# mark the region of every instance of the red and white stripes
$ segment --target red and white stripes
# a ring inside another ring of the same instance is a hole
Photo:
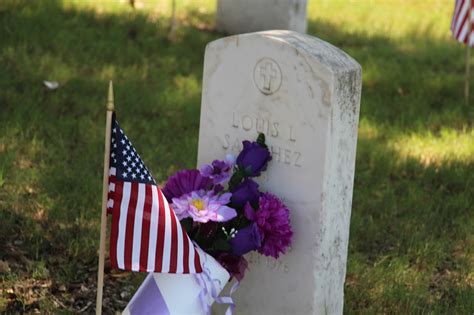
[[[473,33],[474,25],[474,19],[473,4],[474,0],[456,0],[454,12],[451,25],[451,30],[453,37],[459,41],[474,47],[474,31]]]
[[[110,259],[112,268],[117,268],[130,271],[176,273],[197,273],[202,272],[200,257],[191,240],[182,227],[174,212],[157,185],[117,180],[115,176],[115,168],[111,168],[109,180],[109,205],[112,216],[112,223],[110,243]]]

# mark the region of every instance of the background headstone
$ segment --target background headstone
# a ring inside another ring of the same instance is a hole
[[[279,29],[284,30],[293,30],[301,33],[305,33],[307,28],[307,20],[306,16],[307,4],[307,0],[218,0],[216,18],[216,22],[217,30],[229,34],[238,34],[250,32]]]
[[[341,50],[317,38],[288,31],[271,31],[228,37],[212,42],[207,46],[205,56],[198,156],[198,164],[208,163],[217,158],[224,158],[228,152],[238,153],[241,148],[241,140],[256,139],[259,131],[264,133],[273,157],[266,173],[259,181],[262,189],[280,196],[290,208],[294,237],[292,249],[288,254],[277,260],[255,254],[249,255],[250,269],[235,296],[237,303],[237,314],[342,314],[343,294],[346,265],[361,87],[361,66]]]

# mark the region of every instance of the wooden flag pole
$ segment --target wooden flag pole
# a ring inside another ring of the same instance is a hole
[[[102,314],[103,285],[104,279],[104,271],[105,253],[106,239],[107,217],[108,186],[109,166],[111,137],[112,115],[114,111],[114,105],[113,84],[110,80],[108,93],[106,121],[105,138],[104,168],[103,171],[103,185],[102,204],[101,223],[100,238],[99,259],[98,274],[97,289],[96,312],[97,315]]]
[[[471,35],[472,29],[472,22],[471,18],[472,10],[472,0],[469,0],[469,4],[468,23],[467,44],[466,51],[466,58],[465,79],[465,86],[464,88],[465,100],[467,106],[469,103],[469,88],[470,66],[470,48],[472,33]]]

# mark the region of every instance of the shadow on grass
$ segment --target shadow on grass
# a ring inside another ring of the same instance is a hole
[[[471,231],[474,224],[472,200],[474,189],[471,184],[474,180],[474,163],[455,161],[438,165],[427,165],[414,158],[397,158],[399,154],[377,141],[360,136],[359,140],[349,247],[349,255],[345,304],[345,313],[391,313],[395,314],[430,313],[440,314],[449,313],[469,314],[474,310],[472,298],[474,291],[470,278],[474,239]]]
[[[99,229],[102,171],[104,108],[108,79],[114,79],[117,116],[157,179],[163,179],[177,169],[194,166],[197,146],[203,54],[205,45],[218,36],[181,24],[174,44],[167,40],[168,20],[154,20],[140,11],[107,14],[64,7],[58,0],[37,2],[10,1],[0,4],[0,63],[3,69],[0,73],[0,164],[5,182],[0,191],[0,212],[3,229],[0,235],[0,260],[15,261],[19,251],[29,263],[12,264],[12,272],[3,278],[7,287],[22,279],[32,278],[36,265],[45,264],[39,278],[52,279],[48,293],[30,303],[23,297],[1,297],[11,311],[37,308],[51,312],[62,307],[46,302],[48,294],[57,296],[68,309],[76,311],[94,296]],[[333,25],[318,21],[309,21],[309,32],[343,49],[361,63],[365,73],[360,117],[382,129],[379,138],[359,137],[345,309],[349,312],[379,311],[396,312],[395,306],[399,304],[399,311],[472,311],[474,307],[465,300],[472,290],[465,280],[469,271],[469,228],[472,224],[472,202],[473,162],[454,162],[428,167],[417,160],[403,160],[387,146],[390,139],[407,132],[438,131],[442,126],[458,130],[471,126],[474,112],[462,104],[462,59],[458,46],[413,34],[399,43],[387,38],[339,32]],[[128,276],[117,288],[109,281],[105,284],[116,291],[106,291],[110,311],[122,309],[129,296],[121,297],[124,287],[139,280],[140,276]],[[61,88],[54,91],[44,90],[42,80],[58,80]],[[211,16],[205,15],[190,24],[209,23]],[[82,284],[87,288],[78,299],[76,284]],[[66,291],[59,290],[62,284],[66,284]]]
[[[308,33],[325,40],[342,49],[352,56],[362,65],[364,82],[361,105],[361,116],[379,125],[387,125],[400,131],[415,131],[430,130],[437,131],[442,126],[451,126],[455,129],[460,129],[465,126],[471,127],[474,116],[472,105],[465,105],[463,92],[464,84],[464,50],[455,40],[445,41],[431,38],[430,34],[421,32],[409,34],[403,38],[398,40],[380,36],[369,36],[363,33],[340,33],[335,26],[321,21],[309,20]]]

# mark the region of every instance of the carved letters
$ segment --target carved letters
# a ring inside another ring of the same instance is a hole
[[[296,143],[295,132],[293,126],[268,119],[258,117],[254,117],[246,114],[240,116],[234,112],[232,116],[231,126],[236,129],[242,130],[253,134],[258,133],[263,133],[268,138],[273,138],[281,140],[286,144],[290,144],[290,147]],[[273,161],[295,167],[301,167],[303,158],[301,152],[286,147],[282,147],[271,144],[268,146],[273,157]],[[242,148],[242,139],[232,136],[228,133],[225,133],[222,143],[224,150],[229,149],[235,153],[239,152]]]

